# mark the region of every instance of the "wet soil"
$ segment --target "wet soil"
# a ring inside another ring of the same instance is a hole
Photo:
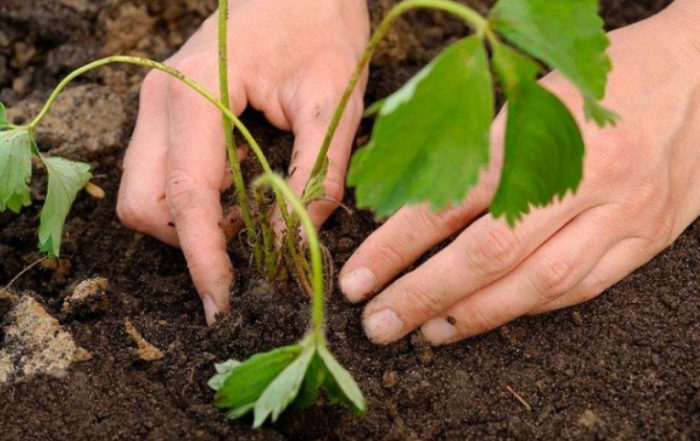
[[[115,126],[115,118],[97,120],[95,136],[118,137],[106,150],[95,149],[69,133],[39,134],[42,148],[91,161],[108,198],[99,201],[81,194],[67,223],[64,256],[57,262],[44,262],[15,282],[15,291],[29,290],[92,356],[91,360],[75,364],[65,378],[36,377],[17,384],[0,386],[0,437],[4,440],[452,440],[547,439],[700,440],[700,223],[694,223],[673,246],[595,300],[581,306],[539,317],[522,319],[485,335],[445,348],[429,348],[417,334],[387,348],[370,345],[360,330],[361,307],[349,305],[334,291],[328,310],[329,341],[334,353],[358,380],[369,402],[369,412],[361,418],[321,400],[306,413],[287,413],[275,424],[252,432],[249,420],[231,422],[211,406],[212,393],[204,384],[213,372],[212,362],[241,357],[295,341],[306,328],[307,299],[293,283],[267,283],[248,270],[248,259],[239,243],[230,244],[239,272],[231,313],[210,330],[207,326],[180,252],[122,227],[114,214],[120,163],[137,111],[137,94],[142,70],[122,67],[105,69],[81,79],[87,98],[75,97],[74,106],[94,106],[117,97],[125,115]],[[11,107],[42,98],[71,69],[95,57],[116,51],[163,58],[177,48],[214,7],[213,0],[55,0],[4,0],[0,5],[0,99]],[[437,13],[409,14],[384,43],[373,66],[367,102],[391,93],[450,41],[467,32],[462,25]],[[38,210],[35,205],[19,215],[0,214],[0,287],[40,256],[35,250]],[[321,233],[339,268],[352,251],[377,226],[368,212],[338,210]],[[70,294],[72,285],[93,276],[108,279],[107,304],[98,310],[62,311],[63,299]],[[659,11],[668,1],[603,1],[607,25],[611,30]],[[272,130],[255,113],[245,116],[263,146],[274,146],[275,167],[284,171],[291,146],[291,136]],[[156,361],[142,361],[124,325],[127,320],[166,356]],[[371,1],[374,23],[394,0]],[[0,315],[5,316],[10,307],[0,299]],[[469,2],[485,11],[492,2]],[[66,128],[79,125],[67,112]],[[511,391],[520,395],[530,408],[519,402]],[[108,134],[98,124],[112,124]],[[353,206],[351,194],[345,204]]]

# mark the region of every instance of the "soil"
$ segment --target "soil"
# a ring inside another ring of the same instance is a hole
[[[144,72],[137,68],[106,68],[79,80],[81,91],[66,100],[65,128],[39,134],[40,147],[91,162],[108,197],[100,201],[81,194],[68,220],[63,255],[59,261],[45,261],[16,281],[13,292],[28,292],[71,333],[77,344],[91,354],[91,360],[75,363],[64,378],[37,376],[18,383],[0,385],[0,437],[4,440],[462,440],[533,439],[700,440],[700,222],[695,222],[673,246],[595,300],[581,306],[538,317],[521,319],[490,333],[449,347],[431,348],[416,334],[388,347],[373,346],[363,335],[360,326],[361,306],[350,305],[335,291],[328,307],[330,346],[341,362],[351,370],[368,399],[369,411],[363,418],[321,400],[306,413],[287,413],[276,423],[253,432],[249,420],[231,422],[210,405],[212,393],[205,384],[213,372],[213,362],[242,357],[294,341],[305,331],[308,300],[293,283],[267,283],[253,274],[238,242],[230,246],[239,271],[231,314],[209,329],[180,252],[122,227],[114,214],[120,164],[136,115],[138,86]],[[162,59],[178,47],[215,6],[212,0],[3,0],[0,6],[0,99],[11,107],[31,109],[71,69],[95,57],[118,51]],[[367,101],[372,102],[396,89],[450,41],[467,32],[462,25],[441,15],[423,12],[404,18],[382,47],[373,65]],[[37,259],[35,231],[39,204],[18,215],[0,214],[0,287]],[[321,233],[339,268],[352,251],[377,226],[368,212],[338,210]],[[603,0],[603,12],[609,29],[632,23],[661,9],[669,0]],[[292,137],[269,128],[258,115],[249,112],[245,117],[263,146],[277,146],[272,154],[276,168],[285,169]],[[62,308],[74,285],[94,277],[108,279],[98,307]],[[148,361],[139,358],[135,341],[125,327],[125,322],[165,357]],[[106,107],[122,116],[99,118],[87,126],[74,118],[91,113],[84,109]],[[371,1],[374,24],[394,0]],[[10,315],[8,302],[0,299],[0,316]],[[490,1],[469,2],[485,11]],[[42,198],[41,185],[35,186],[35,197]],[[85,135],[77,136],[69,129],[76,127]],[[352,194],[344,202],[352,208]]]

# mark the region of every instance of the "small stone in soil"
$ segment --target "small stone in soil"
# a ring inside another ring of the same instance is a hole
[[[137,345],[137,352],[140,359],[146,361],[153,361],[161,359],[164,357],[164,353],[159,349],[150,343],[142,336],[128,318],[125,322],[125,330]]]
[[[431,364],[433,359],[433,353],[432,348],[428,347],[424,347],[426,348],[421,349],[418,355],[418,358],[423,365],[427,366]]]
[[[385,388],[390,389],[394,387],[398,384],[399,380],[399,374],[395,371],[385,371],[383,374],[382,379],[382,383]]]
[[[7,315],[4,331],[4,346],[0,352],[0,384],[15,383],[40,374],[56,377],[64,377],[72,362],[91,360],[91,355],[75,343],[71,334],[60,326],[57,320],[53,317],[32,297],[24,295]]]
[[[593,429],[597,426],[602,426],[603,422],[592,410],[588,409],[583,412],[583,414],[579,417],[578,422],[579,424],[589,429]]]
[[[72,294],[64,300],[61,311],[66,314],[90,312],[91,313],[102,312],[106,310],[108,305],[106,294],[109,284],[107,279],[100,277],[87,279],[77,284],[73,290]]]

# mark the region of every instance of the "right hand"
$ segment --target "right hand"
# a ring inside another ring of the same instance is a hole
[[[142,87],[139,113],[134,134],[124,160],[124,170],[117,206],[118,216],[126,226],[182,248],[196,288],[203,302],[207,321],[211,325],[217,313],[227,311],[233,271],[227,252],[220,192],[230,184],[221,113],[188,87],[160,72],[148,73]],[[298,194],[302,193],[333,113],[369,37],[369,19],[365,0],[320,1],[314,0],[231,0],[229,15],[229,85],[232,110],[239,115],[249,105],[262,112],[275,127],[294,132],[295,141],[290,170],[289,186]],[[330,166],[325,189],[330,201],[317,201],[309,207],[312,218],[318,227],[337,206],[343,195],[344,178],[354,136],[361,118],[366,76],[355,91],[329,151]],[[217,17],[214,13],[166,64],[173,66],[218,95]]]

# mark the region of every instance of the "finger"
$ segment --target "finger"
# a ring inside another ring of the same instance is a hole
[[[168,122],[166,90],[167,75],[154,71],[146,76],[141,88],[138,120],[123,162],[123,172],[117,204],[117,215],[127,227],[152,236],[175,247],[179,244],[172,216],[165,200],[166,170],[168,139]]]
[[[440,314],[463,297],[483,288],[507,274],[556,232],[581,212],[580,201],[574,204],[570,196],[563,202],[533,212],[513,228],[508,227],[503,220],[494,219],[489,213],[476,221],[451,244],[418,268],[396,281],[369,303],[365,310],[363,323],[368,337],[376,343],[387,343],[402,337],[419,325]]]
[[[425,205],[404,207],[365,240],[350,258],[343,268],[340,275],[340,288],[350,302],[358,302],[364,300],[390,281],[405,268],[410,265],[428,250],[453,234],[464,228],[466,224],[484,210],[490,198],[481,192],[473,193],[463,206],[447,208],[440,213],[434,213]]]
[[[491,138],[491,150],[489,168],[482,173],[478,186],[470,191],[466,199],[460,206],[448,208],[439,213],[434,213],[426,206],[410,206],[402,208],[383,225],[366,239],[345,264],[340,274],[340,287],[349,301],[356,302],[366,299],[389,282],[431,248],[462,229],[487,208],[497,188],[503,158],[503,129],[504,115],[502,111],[494,122]]]
[[[208,324],[212,324],[217,313],[228,311],[230,287],[233,281],[233,269],[226,250],[226,240],[222,229],[223,213],[220,201],[220,186],[227,162],[223,128],[219,112],[197,94],[179,82],[171,81],[168,85],[169,133],[169,150],[167,162],[166,200],[174,219],[181,247],[188,263],[194,284],[202,300]],[[190,59],[189,63],[178,67],[212,90],[216,89],[216,79],[211,77],[211,72],[201,72],[200,67],[211,63],[190,64],[198,60]],[[232,107],[240,113],[245,100],[232,98]],[[232,84],[232,91],[241,90]]]
[[[605,209],[595,208],[584,212],[552,237],[516,269],[500,280],[466,297],[448,309],[444,314],[425,323],[421,329],[427,340],[434,344],[447,344],[485,332],[523,315],[539,305],[543,305],[564,294],[586,277],[617,240],[618,234],[613,217],[601,214]]]
[[[544,313],[576,305],[593,299],[650,260],[654,254],[645,249],[641,239],[635,238],[628,238],[618,244],[605,254],[592,271],[571,289],[561,296],[543,305],[539,305],[530,311],[532,315]]]
[[[302,195],[310,178],[311,172],[325,137],[334,113],[345,87],[344,83],[337,82],[319,88],[316,84],[309,87],[303,103],[289,106],[290,120],[295,137],[293,151],[289,169],[287,183],[297,195]],[[358,86],[358,90],[350,99],[330,145],[327,156],[329,162],[327,175],[324,184],[325,197],[310,204],[307,210],[315,226],[320,227],[327,218],[341,203],[344,195],[346,170],[356,133],[362,117],[363,106],[362,97],[359,91],[364,90],[364,77]],[[277,232],[284,230],[279,214],[277,212],[272,218]]]

